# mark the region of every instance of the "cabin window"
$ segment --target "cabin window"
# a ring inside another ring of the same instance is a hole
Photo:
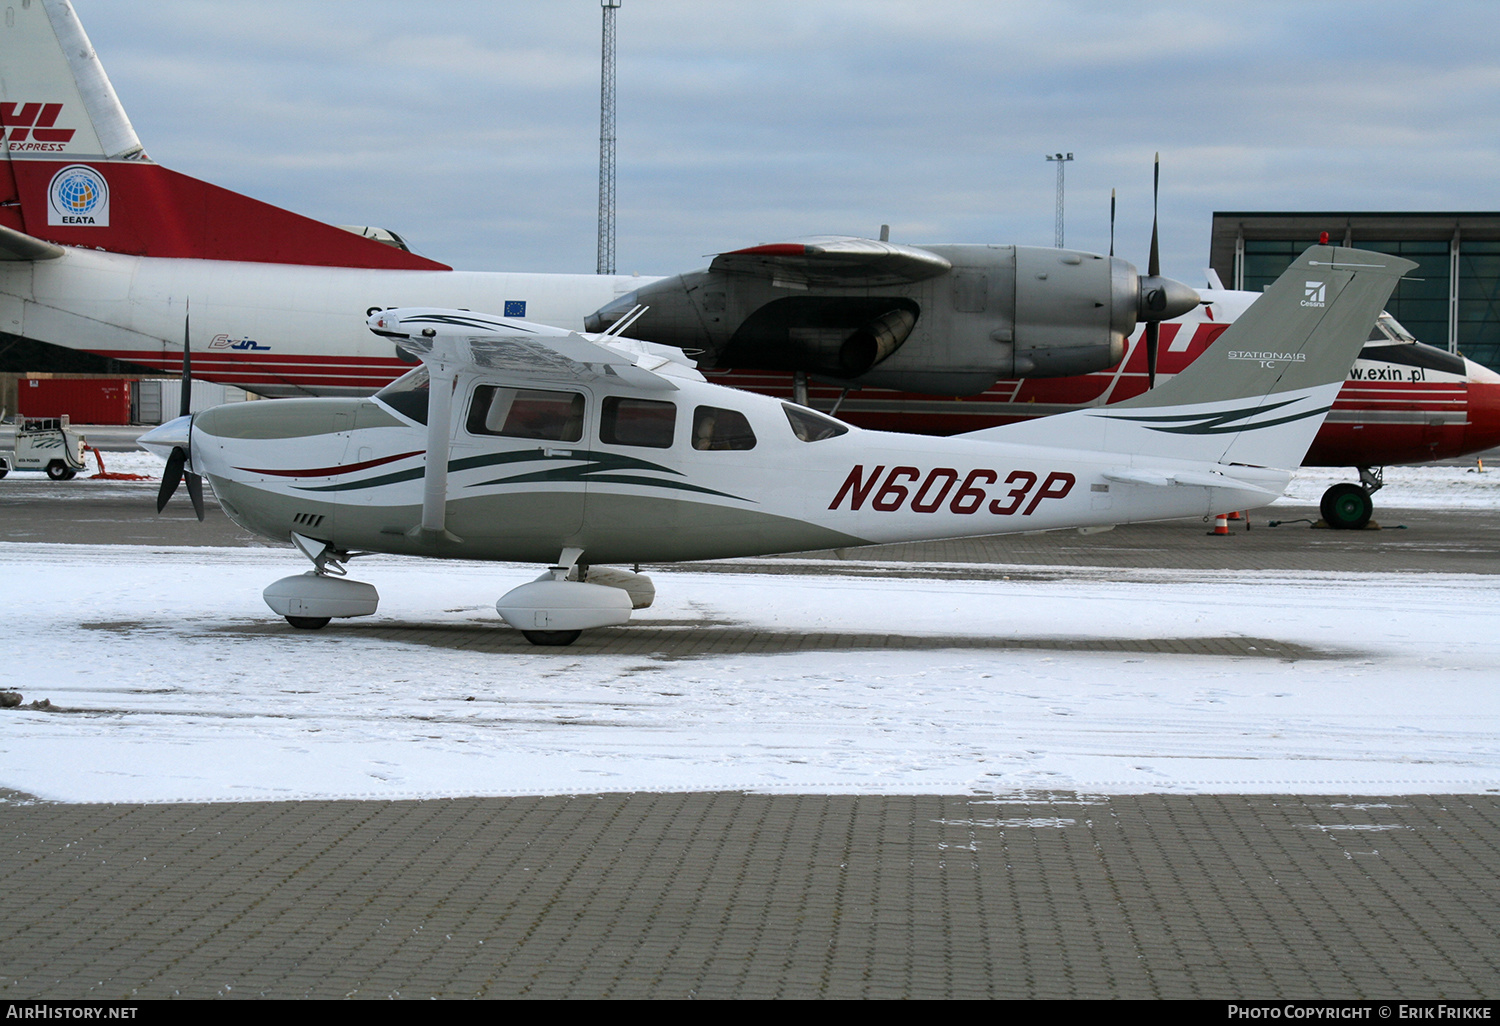
[[[740,411],[699,405],[694,412],[692,443],[694,450],[748,450],[755,448],[756,438],[748,421]]]
[[[845,434],[848,430],[848,426],[839,421],[804,407],[783,403],[783,409],[794,433],[802,442],[815,442]]]
[[[475,390],[466,425],[470,434],[557,441],[576,442],[582,439],[584,411],[584,396],[577,393],[481,385]]]
[[[602,406],[600,429],[600,441],[609,444],[663,448],[671,447],[673,441],[677,406],[673,402],[620,397],[606,397]]]
[[[428,370],[424,367],[420,367],[403,375],[376,393],[375,398],[393,410],[410,419],[426,425],[430,392]]]

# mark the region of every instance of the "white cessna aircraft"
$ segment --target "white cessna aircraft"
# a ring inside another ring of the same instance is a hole
[[[1197,360],[1162,386],[1122,403],[945,438],[860,430],[796,404],[710,384],[677,349],[606,335],[587,335],[459,310],[413,309],[376,312],[367,323],[424,364],[368,399],[308,399],[225,405],[163,425],[140,440],[169,461],[163,503],[183,470],[208,479],[227,515],[249,531],[297,545],[315,568],[267,587],[265,601],[295,627],[318,629],[335,617],[369,615],[379,602],[373,586],[343,578],[344,563],[363,552],[549,563],[547,573],[499,598],[499,615],[537,644],[569,644],[585,629],[621,623],[655,594],[646,578],[600,566],[737,556],[903,541],[1112,525],[1260,506],[1280,496],[1316,433],[1386,299],[1412,262],[1371,252],[1315,245]]]

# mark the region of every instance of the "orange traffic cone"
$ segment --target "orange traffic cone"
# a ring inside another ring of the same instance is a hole
[[[1242,514],[1238,511],[1233,511],[1227,514],[1227,520],[1234,521],[1238,521],[1242,519]]]
[[[1226,515],[1220,514],[1215,517],[1214,528],[1209,534],[1212,536],[1227,536],[1230,534]]]

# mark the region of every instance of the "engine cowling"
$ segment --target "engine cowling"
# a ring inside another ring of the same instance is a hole
[[[914,247],[904,247],[894,271],[888,261],[863,284],[848,252],[825,246],[763,246],[718,258],[710,268],[656,281],[600,309],[588,321],[589,330],[602,330],[639,303],[649,308],[629,329],[632,336],[695,351],[704,366],[807,372],[831,382],[949,395],[978,394],[1000,378],[1071,376],[1117,365],[1137,322],[1179,316],[1200,302],[1195,290],[1169,279],[1143,276],[1125,260],[1077,251],[1017,246],[930,246],[920,251],[928,259],[918,262]],[[842,257],[832,273],[816,274],[820,251]],[[902,269],[911,269],[912,280],[898,280]],[[870,240],[847,240],[874,247]]]

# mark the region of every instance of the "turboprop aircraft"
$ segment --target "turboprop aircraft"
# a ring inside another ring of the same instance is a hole
[[[569,644],[585,629],[623,623],[655,594],[647,579],[603,565],[714,558],[913,540],[1108,526],[1259,506],[1279,496],[1327,413],[1370,326],[1410,261],[1371,252],[1315,245],[1194,363],[1168,383],[1123,403],[947,438],[860,430],[799,405],[710,384],[677,349],[608,335],[590,335],[458,310],[414,309],[375,312],[368,327],[416,356],[423,365],[366,400],[324,399],[224,405],[170,422],[140,439],[169,460],[163,503],[183,470],[208,479],[226,514],[249,531],[297,545],[314,570],[275,582],[264,591],[267,604],[296,628],[320,628],[336,617],[370,615],[378,606],[375,588],[340,575],[360,552],[550,563],[542,577],[509,591],[496,602],[501,617],[537,644]]]
[[[18,337],[86,351],[156,371],[175,370],[186,302],[210,341],[198,352],[198,376],[266,396],[367,395],[405,371],[410,356],[363,330],[363,316],[378,309],[421,305],[499,311],[503,316],[583,329],[588,314],[657,279],[629,276],[460,272],[411,252],[399,237],[384,229],[324,224],[168,170],[149,159],[68,0],[38,0],[8,7],[0,31],[0,135],[5,141],[5,167],[0,172],[0,341]],[[1020,247],[906,247],[869,243],[874,252],[844,244],[830,254],[842,277],[912,285],[893,300],[879,289],[864,299],[835,301],[836,321],[854,340],[821,338],[855,363],[879,364],[904,343],[929,349],[922,380],[906,384],[951,393],[956,374],[977,391],[1003,373],[1077,373],[1111,366],[1123,353],[1124,339],[1138,320],[1157,321],[1198,302],[1190,288],[1100,255]],[[983,296],[995,313],[968,312],[973,296]],[[975,373],[971,342],[992,359]],[[803,340],[806,316],[792,316],[792,335]],[[799,278],[816,284],[820,274],[810,263]],[[949,336],[965,342],[958,357],[949,356]],[[782,265],[780,280],[800,276]]]

